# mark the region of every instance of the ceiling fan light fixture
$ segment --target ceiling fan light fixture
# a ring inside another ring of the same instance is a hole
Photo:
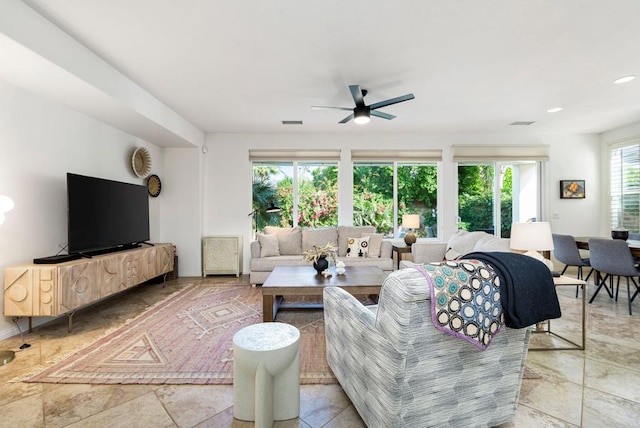
[[[369,122],[370,120],[370,109],[366,106],[365,105],[363,109],[358,107],[354,108],[354,122],[357,124],[365,124]]]
[[[362,115],[362,116],[355,117],[354,122],[357,124],[364,124],[369,123],[370,119],[370,117]]]

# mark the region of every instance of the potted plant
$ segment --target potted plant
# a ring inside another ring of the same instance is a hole
[[[329,264],[327,257],[330,257],[334,264],[337,260],[337,252],[338,248],[329,241],[326,245],[321,247],[315,246],[308,250],[303,253],[303,260],[308,262],[312,262],[314,267],[320,275],[324,270],[328,268]]]

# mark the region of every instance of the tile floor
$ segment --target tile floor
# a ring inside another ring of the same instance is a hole
[[[198,282],[213,283],[235,281],[233,277],[208,277],[207,279],[183,278],[160,285],[145,285],[78,312],[74,318],[74,332],[68,335],[66,319],[58,319],[25,335],[25,339],[32,347],[18,353],[14,361],[0,368],[0,427],[252,427],[252,423],[234,420],[232,408],[232,386],[61,385],[16,383],[9,381],[25,374],[36,364],[48,362],[86,346],[109,329],[119,326],[127,319],[133,317],[155,302],[189,283]],[[628,316],[626,290],[622,290],[618,304],[603,293],[587,309],[587,351],[528,352],[527,365],[540,375],[539,379],[524,379],[516,419],[509,427],[625,427],[640,426],[640,303],[634,302],[634,316]],[[363,422],[338,384],[301,386],[300,419],[276,422],[275,427],[363,427]],[[575,299],[575,287],[564,287],[558,290],[564,316],[552,324],[554,331],[561,331],[575,341],[579,341],[580,299]],[[18,349],[23,341],[17,336],[0,342],[0,349]],[[532,339],[536,346],[552,340],[548,335],[538,334]],[[589,296],[594,287],[590,285]]]

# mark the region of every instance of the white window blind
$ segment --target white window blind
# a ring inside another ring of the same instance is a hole
[[[326,160],[339,161],[340,159],[341,149],[319,149],[315,150],[295,149],[257,149],[253,150],[249,150],[249,161],[307,161]]]
[[[611,228],[623,227],[634,233],[640,233],[640,145],[630,145],[632,146],[613,148],[610,153],[611,195]]]
[[[453,162],[488,161],[523,161],[527,160],[534,161],[549,161],[549,145],[489,145],[485,146],[479,145],[452,145]]]
[[[418,162],[437,162],[442,161],[442,149],[433,149],[431,150],[351,150],[351,158],[353,162],[368,161],[384,161],[391,162],[395,161]]]

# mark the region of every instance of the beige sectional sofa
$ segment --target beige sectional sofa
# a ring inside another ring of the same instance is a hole
[[[267,226],[262,234],[258,234],[258,239],[250,244],[251,259],[250,264],[250,284],[262,284],[276,266],[309,266],[310,262],[303,261],[302,254],[314,246],[321,247],[329,243],[338,246],[338,260],[345,261],[346,267],[353,266],[376,266],[385,272],[391,272],[393,268],[392,247],[391,241],[383,239],[383,235],[376,233],[375,226],[344,226],[320,228],[284,228]],[[365,256],[347,257],[348,238],[362,238],[369,237],[369,253]]]
[[[480,231],[468,232],[470,231],[459,230],[446,242],[416,242],[412,247],[412,261],[402,260],[400,266],[401,268],[411,266],[412,263],[425,263],[438,262],[447,259],[454,259],[461,255],[477,251],[492,252],[511,252],[510,245],[510,240],[506,238],[498,238],[493,235]]]

